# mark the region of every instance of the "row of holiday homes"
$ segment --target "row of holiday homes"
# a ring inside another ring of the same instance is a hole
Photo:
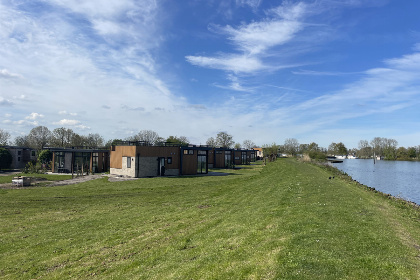
[[[86,172],[90,171],[95,173],[110,172],[109,174],[132,177],[149,177],[169,175],[173,176],[184,175],[188,175],[207,174],[209,169],[214,168],[231,168],[237,165],[245,165],[255,161],[259,158],[263,157],[261,148],[247,149],[214,148],[207,146],[186,145],[187,146],[164,143],[156,146],[151,146],[147,142],[137,141],[123,141],[112,146],[110,150],[104,149],[94,149],[82,147],[64,148],[47,148],[53,153],[51,169],[53,173],[69,173]],[[13,159],[11,168],[24,168],[24,161],[33,161],[35,157],[34,150],[26,148],[7,146],[12,155]],[[26,156],[18,157],[17,154],[28,154],[32,155],[30,157]]]

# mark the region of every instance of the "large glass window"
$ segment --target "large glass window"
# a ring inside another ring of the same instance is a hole
[[[231,151],[225,151],[225,166],[226,168],[230,168],[232,166],[232,162]]]
[[[88,152],[77,152],[75,153],[74,154],[75,158],[74,159],[74,163],[73,167],[75,172],[80,171],[86,172],[89,170],[90,166],[90,153]]]
[[[208,172],[207,169],[207,156],[205,155],[198,155],[197,158],[197,163],[198,161],[197,168],[197,174],[206,174]]]
[[[96,173],[98,172],[98,162],[99,154],[97,153],[93,153],[92,156],[92,171]]]
[[[247,161],[246,152],[241,152],[241,161],[242,165],[248,164],[247,163]]]
[[[65,153],[63,152],[55,152],[54,155],[54,170],[56,173],[60,173],[69,172],[65,170]]]

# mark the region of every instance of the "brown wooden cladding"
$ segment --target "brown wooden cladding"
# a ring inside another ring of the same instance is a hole
[[[122,167],[122,163],[123,157],[131,156],[135,156],[136,154],[136,146],[113,146],[112,149],[110,159],[110,167],[113,168],[117,168],[121,169]]]
[[[213,149],[211,150],[209,150],[208,153],[208,164],[210,165],[214,165],[214,160],[215,150]]]
[[[225,151],[215,151],[215,162],[214,167],[217,168],[225,168]]]
[[[182,170],[182,174],[185,175],[193,175],[197,174],[197,165],[198,167],[197,160],[197,152],[195,149],[194,154],[185,154],[183,155]]]

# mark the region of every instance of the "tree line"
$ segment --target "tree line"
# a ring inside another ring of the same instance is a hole
[[[158,133],[152,130],[141,130],[136,134],[124,139],[113,139],[105,141],[104,137],[97,133],[91,133],[87,135],[81,135],[75,132],[71,129],[62,127],[51,130],[44,126],[36,126],[27,135],[19,136],[12,141],[10,135],[7,131],[0,129],[0,146],[11,145],[26,147],[41,150],[46,147],[60,147],[64,148],[85,146],[99,148],[108,148],[118,141],[142,141],[147,142],[151,145],[157,145],[163,142],[184,145],[191,143],[186,136],[170,136],[166,138],[161,137]],[[271,144],[266,144],[262,146],[265,155],[274,155],[285,154],[293,156],[300,154],[307,154],[312,158],[320,159],[324,158],[328,155],[347,155],[351,154],[360,158],[369,158],[378,157],[388,160],[416,160],[420,159],[420,145],[413,147],[398,147],[398,142],[394,139],[379,137],[375,137],[371,141],[365,140],[360,140],[358,144],[358,148],[349,149],[341,142],[337,143],[333,142],[326,148],[320,147],[317,143],[301,144],[296,138],[287,138],[283,145]],[[251,149],[257,147],[255,143],[251,140],[245,140],[241,143],[233,141],[233,136],[223,130],[215,136],[207,139],[206,144],[211,147],[240,148]]]
[[[375,137],[371,141],[365,140],[360,140],[357,148],[348,149],[342,142],[337,143],[333,142],[326,148],[320,147],[317,143],[313,142],[309,144],[300,144],[296,138],[287,138],[282,146],[275,143],[264,145],[262,147],[265,155],[275,154],[279,155],[284,154],[292,156],[307,154],[314,159],[324,159],[328,156],[347,155],[351,155],[362,159],[377,158],[388,160],[420,160],[420,145],[413,147],[398,147],[398,141],[394,139],[379,137]]]
[[[172,144],[187,145],[191,143],[186,136],[170,136],[166,138],[161,137],[158,133],[152,130],[141,130],[136,134],[124,139],[113,139],[105,141],[104,137],[97,133],[90,133],[87,135],[81,135],[69,128],[62,127],[51,130],[44,126],[36,126],[27,135],[19,136],[12,141],[10,133],[4,130],[0,129],[0,146],[15,145],[13,146],[27,147],[39,150],[49,147],[65,148],[74,147],[108,148],[115,143],[122,141],[141,141],[149,143],[149,145],[158,145],[163,142]],[[256,147],[255,143],[250,140],[245,140],[242,144],[233,142],[233,136],[225,132],[219,132],[215,137],[211,137],[206,141],[206,145],[213,147],[238,148],[242,147],[248,149]]]

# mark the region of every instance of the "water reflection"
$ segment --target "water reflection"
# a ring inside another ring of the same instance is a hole
[[[340,163],[333,163],[334,166],[350,175],[354,179],[365,185],[372,187],[382,192],[390,194],[394,196],[398,196],[407,200],[420,204],[420,162],[398,161],[378,161],[374,164],[373,160],[352,159],[347,159]]]

